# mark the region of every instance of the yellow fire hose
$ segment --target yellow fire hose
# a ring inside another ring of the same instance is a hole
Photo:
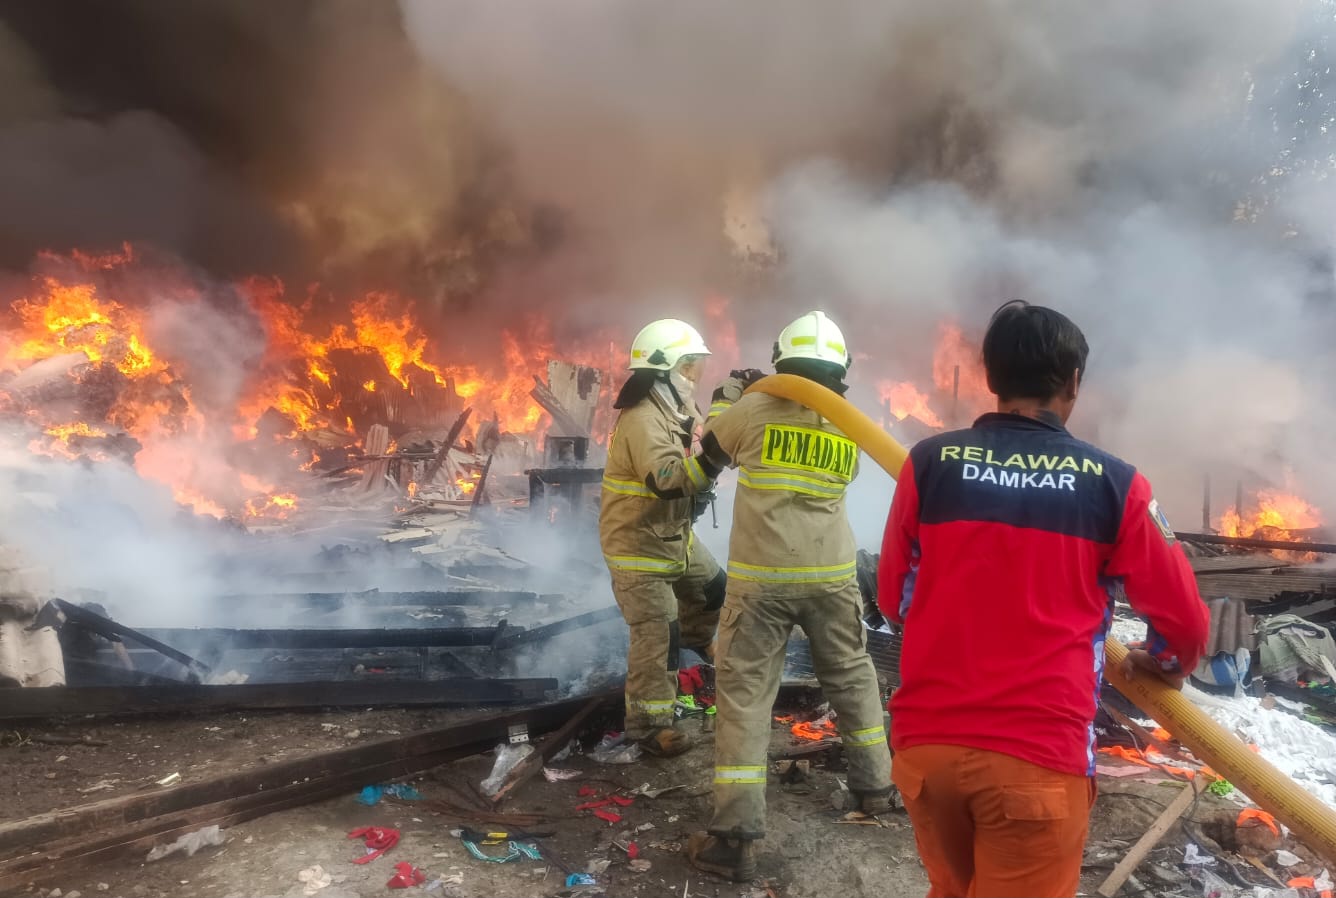
[[[1336,863],[1336,813],[1220,726],[1182,694],[1146,672],[1131,680],[1123,675],[1121,665],[1129,650],[1112,636],[1106,640],[1105,679],[1160,724],[1201,759],[1269,813],[1289,827],[1310,848],[1332,863]],[[795,375],[776,374],[763,378],[748,389],[792,400],[818,412],[868,453],[892,477],[897,479],[909,452],[864,413],[830,389]]]

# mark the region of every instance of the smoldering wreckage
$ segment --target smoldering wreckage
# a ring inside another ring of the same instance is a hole
[[[679,856],[686,832],[708,811],[708,775],[693,755],[708,751],[713,712],[709,665],[684,658],[678,711],[706,744],[680,759],[650,760],[619,738],[625,626],[603,591],[593,524],[602,469],[592,430],[606,397],[602,371],[553,359],[529,396],[548,415],[540,451],[492,424],[465,430],[473,410],[459,409],[450,427],[418,429],[388,414],[367,429],[363,452],[301,475],[317,486],[278,518],[251,520],[243,551],[266,560],[267,592],[218,594],[191,613],[228,626],[126,626],[96,594],[54,596],[17,552],[7,551],[0,641],[7,761],[19,813],[0,824],[0,889],[17,894],[118,890],[146,895],[156,873],[173,893],[370,894],[403,886],[453,894],[719,894],[722,882],[687,868]],[[1212,611],[1212,646],[1192,692],[1211,714],[1327,804],[1336,804],[1336,694],[1333,679],[1336,572],[1313,560],[1336,550],[1316,532],[1263,530],[1254,538],[1181,533]],[[1303,894],[1329,891],[1328,864],[1109,685],[1100,712],[1100,787],[1084,878],[1106,896],[1124,889],[1170,894]],[[775,713],[771,760],[772,814],[785,818],[748,894],[823,894],[846,871],[840,891],[919,890],[924,884],[903,813],[876,818],[845,810],[840,739],[814,680],[801,635],[795,632]],[[858,558],[869,648],[886,692],[897,683],[898,640],[875,609],[875,555]],[[242,761],[224,744],[216,761],[205,748],[185,766],[181,742],[236,728],[270,728],[300,746],[266,746]],[[237,868],[274,863],[253,849],[268,820],[280,827],[310,826],[313,835],[272,874],[247,879]],[[407,715],[415,727],[364,733],[354,725],[379,713]],[[1138,624],[1122,605],[1114,634],[1135,643]],[[47,776],[77,801],[55,809]],[[390,430],[430,435],[391,443]]]
[[[842,747],[800,633],[794,633],[774,714],[767,786],[768,828],[754,882],[738,885],[697,872],[682,859],[687,835],[710,817],[711,668],[686,654],[675,711],[701,744],[680,758],[646,759],[621,738],[627,629],[610,597],[594,526],[625,330],[646,308],[610,314],[608,296],[704,295],[711,345],[730,364],[754,364],[736,330],[770,333],[779,281],[802,293],[848,297],[871,353],[891,296],[910,344],[937,326],[930,384],[904,381],[898,358],[870,374],[885,427],[904,444],[967,421],[990,401],[961,320],[1023,290],[1069,302],[1087,292],[1131,321],[1167,312],[1141,299],[1174,295],[1203,341],[1235,346],[1217,364],[1284,386],[1287,371],[1256,317],[1255,296],[1306,295],[1301,314],[1275,302],[1284,353],[1325,365],[1326,345],[1308,351],[1331,270],[1317,181],[1290,195],[1268,187],[1326,165],[1328,51],[1274,53],[1280,16],[1245,2],[1111,7],[1099,18],[1057,6],[991,12],[976,4],[866,4],[867,19],[800,5],[726,20],[646,20],[568,5],[517,30],[499,5],[458,17],[459,3],[46,3],[4,9],[0,158],[3,324],[0,341],[0,701],[0,893],[28,895],[528,895],[921,895],[927,887],[906,815],[849,812]],[[1298,490],[1245,484],[1222,516],[1207,486],[1200,533],[1179,533],[1212,614],[1209,655],[1185,695],[1243,751],[1266,760],[1322,814],[1286,803],[1307,830],[1336,812],[1336,541]],[[1336,859],[1180,743],[1172,727],[1106,683],[1099,715],[1099,787],[1082,876],[1084,894],[1330,895]],[[1265,66],[1243,77],[1249,141],[1161,127],[1217,109],[1220,71],[1252,57],[1301,59],[1302,96],[1268,98]],[[899,640],[876,611],[876,556],[859,554],[868,648],[886,693],[897,685]],[[1081,473],[1062,462],[979,458],[979,475],[1018,489],[1057,490]],[[727,209],[722,252],[717,204],[771,181],[782,260],[758,215]],[[1311,413],[1283,449],[1320,467],[1330,438]],[[1200,372],[1174,348],[1149,364],[1156,396]],[[1240,396],[1230,414],[1270,422],[1278,389]],[[1103,321],[1112,355],[1156,342]],[[1160,252],[1212,260],[1185,286]],[[1144,628],[1120,602],[1112,633],[1134,645]],[[663,40],[658,59],[619,31]],[[598,325],[570,296],[597,296]],[[1165,426],[1147,401],[1129,419]],[[1144,384],[1100,372],[1137,397]],[[978,295],[979,309],[936,298]],[[1054,64],[1095,76],[1054,78]]]

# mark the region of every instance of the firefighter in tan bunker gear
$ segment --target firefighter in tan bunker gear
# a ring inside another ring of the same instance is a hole
[[[727,592],[719,626],[716,690],[717,709],[713,817],[706,831],[691,835],[687,855],[695,867],[743,882],[755,875],[755,842],[765,834],[765,792],[772,709],[780,683],[787,640],[793,625],[801,626],[809,639],[814,671],[837,716],[848,766],[848,785],[860,811],[875,815],[892,806],[891,763],[876,673],[867,652],[856,573],[856,546],[846,513],[845,492],[857,469],[858,447],[817,413],[793,401],[758,393],[744,396],[710,421],[702,441],[702,452],[712,464],[739,468],[728,561]],[[776,371],[806,377],[843,394],[850,359],[841,330],[821,312],[810,312],[783,330],[773,350]]]
[[[629,376],[614,404],[621,411],[610,439],[601,495],[600,540],[617,602],[631,631],[625,691],[627,735],[652,755],[677,756],[692,746],[687,734],[674,726],[679,648],[686,647],[713,663],[713,646],[726,576],[708,550],[691,536],[700,498],[709,494],[720,468],[692,452],[695,425],[700,416],[693,395],[709,351],[696,329],[673,318],[649,323],[632,342]]]

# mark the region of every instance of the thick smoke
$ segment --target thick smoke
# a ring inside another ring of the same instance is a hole
[[[992,307],[1015,295],[1062,308],[1084,326],[1093,346],[1087,394],[1073,427],[1144,467],[1182,527],[1195,526],[1204,472],[1215,473],[1217,514],[1238,475],[1251,487],[1283,483],[1288,469],[1308,497],[1336,509],[1336,482],[1317,459],[1331,436],[1320,337],[1331,321],[1330,192],[1319,121],[1331,123],[1320,98],[1333,13],[1326,3],[1129,3],[1097,11],[1065,4],[858,4],[745,3],[719,7],[540,3],[492,5],[404,0],[405,21],[418,49],[510,139],[523,188],[570,211],[582,234],[594,235],[628,294],[642,296],[644,284],[711,282],[716,270],[720,197],[739,182],[752,186],[780,255],[771,279],[735,308],[745,353],[760,361],[773,333],[793,314],[818,305],[845,323],[865,357],[853,369],[866,404],[877,376],[926,380],[937,323],[954,315],[975,340]]]
[[[1131,2],[1097,10],[1058,2],[802,3],[792,0],[676,5],[405,0],[399,5],[342,0],[203,0],[197,3],[48,1],[0,6],[0,267],[24,273],[37,249],[115,248],[128,239],[171,252],[223,280],[252,272],[348,288],[394,288],[438,309],[442,341],[512,323],[527,309],[554,319],[558,341],[610,325],[630,334],[648,319],[672,314],[701,322],[710,341],[736,326],[738,363],[764,367],[775,332],[795,314],[820,306],[846,327],[856,356],[854,400],[871,409],[879,379],[927,381],[938,323],[954,316],[974,340],[995,305],[1017,296],[1063,308],[1084,327],[1093,347],[1087,390],[1073,427],[1145,468],[1179,527],[1195,526],[1204,472],[1218,485],[1217,514],[1239,476],[1251,487],[1285,482],[1334,513],[1336,486],[1321,458],[1333,435],[1331,358],[1322,341],[1333,317],[1327,44],[1334,12],[1320,0]],[[243,376],[255,335],[219,290],[201,310],[155,308],[154,326],[208,377],[209,401],[224,406]],[[860,541],[873,546],[889,489],[880,478],[859,491]],[[760,266],[738,260],[742,242],[763,258]],[[712,297],[730,297],[726,321]]]

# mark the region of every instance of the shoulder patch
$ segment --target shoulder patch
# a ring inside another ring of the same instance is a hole
[[[1164,513],[1160,507],[1157,500],[1152,498],[1148,506],[1148,512],[1152,520],[1164,538],[1169,542],[1175,541],[1174,532]]]

